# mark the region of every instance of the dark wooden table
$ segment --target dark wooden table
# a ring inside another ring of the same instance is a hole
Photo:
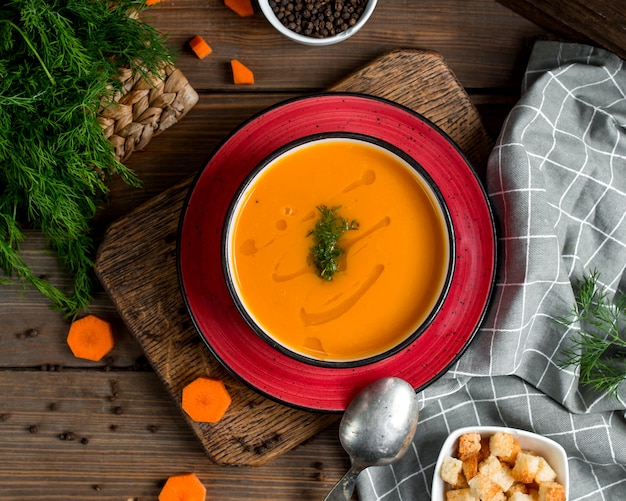
[[[0,287],[0,500],[154,500],[167,476],[193,470],[207,486],[209,500],[320,500],[350,464],[337,439],[337,424],[331,425],[312,439],[261,467],[224,467],[211,463],[203,450],[103,290],[98,290],[90,310],[113,324],[117,346],[103,363],[89,363],[73,358],[65,342],[68,324],[61,314],[51,311],[46,300],[33,290],[16,285]],[[201,96],[197,105],[182,121],[153,140],[144,151],[134,153],[127,163],[143,179],[143,189],[132,189],[114,180],[109,205],[101,210],[94,224],[100,237],[109,224],[199,169],[211,151],[226,134],[252,114],[286,98],[323,90],[384,53],[400,48],[430,49],[440,53],[471,97],[492,137],[496,137],[506,114],[517,99],[524,69],[533,41],[548,32],[495,0],[381,0],[367,26],[353,38],[337,46],[314,48],[297,45],[279,36],[258,12],[251,18],[240,18],[224,7],[221,0],[164,0],[144,15],[146,20],[161,30],[178,53],[177,64]],[[61,284],[68,279],[37,234],[30,232],[22,250],[25,258],[37,272]],[[257,82],[252,86],[233,86],[228,61],[238,58],[254,71]],[[203,35],[215,52],[202,61],[196,58],[185,45],[193,35]]]

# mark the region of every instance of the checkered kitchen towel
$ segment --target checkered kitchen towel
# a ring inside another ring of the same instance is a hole
[[[558,441],[568,452],[570,475],[570,500],[626,500],[626,384],[622,384],[617,398],[579,387],[576,370],[562,370],[559,362],[574,333],[554,320],[567,314],[575,304],[574,285],[595,269],[611,297],[626,292],[626,63],[611,53],[585,45],[540,42],[535,45],[526,72],[521,99],[508,116],[488,163],[487,190],[498,222],[500,251],[497,283],[487,317],[469,349],[444,377],[420,393],[420,423],[412,449],[396,465],[367,469],[359,478],[358,490],[360,501],[429,500],[435,462],[440,448],[450,431],[468,425],[502,425],[533,431]]]

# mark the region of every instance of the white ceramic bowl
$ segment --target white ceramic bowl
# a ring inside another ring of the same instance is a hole
[[[270,5],[270,0],[258,0],[259,7],[266,18],[274,28],[286,37],[301,44],[313,46],[325,46],[338,43],[349,38],[359,31],[365,24],[372,14],[377,4],[377,0],[369,0],[357,22],[346,30],[333,36],[319,38],[303,35],[287,28],[277,17]]]
[[[555,441],[534,433],[518,429],[492,426],[475,426],[457,429],[451,433],[442,446],[435,468],[432,484],[431,501],[445,501],[446,483],[440,478],[440,470],[445,457],[455,455],[459,437],[466,433],[479,433],[483,438],[488,437],[497,432],[504,432],[513,435],[523,450],[530,450],[543,457],[557,474],[557,481],[565,487],[566,499],[569,499],[569,475],[567,455],[562,446]]]

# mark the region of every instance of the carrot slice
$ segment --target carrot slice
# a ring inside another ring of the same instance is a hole
[[[224,0],[224,4],[233,11],[242,17],[249,17],[254,15],[254,10],[252,4],[250,0]]]
[[[114,346],[114,340],[110,324],[107,322],[93,315],[88,315],[80,319],[73,321],[70,327],[67,339],[67,343],[75,357],[95,361],[100,361]]]
[[[182,408],[189,416],[193,420],[197,422],[207,422],[214,423],[218,421],[223,417],[231,403],[231,398],[223,382],[217,379],[201,376],[196,379],[184,387],[182,393]]]
[[[206,488],[194,473],[175,475],[168,478],[161,491],[158,497],[158,501],[205,501],[206,497]]]
[[[231,60],[231,64],[233,75],[233,82],[236,84],[240,84],[249,85],[254,84],[254,75],[252,71],[239,61],[235,59]]]
[[[145,3],[146,6],[149,6],[160,2],[162,0],[146,0]]]
[[[200,36],[194,36],[189,42],[190,47],[194,52],[198,58],[202,59],[212,53],[212,49],[204,39]]]

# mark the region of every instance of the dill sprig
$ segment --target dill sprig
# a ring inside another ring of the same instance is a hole
[[[310,249],[310,256],[319,276],[326,280],[332,280],[333,275],[338,269],[338,259],[343,253],[343,249],[337,245],[338,241],[346,231],[358,229],[358,223],[354,220],[350,222],[344,218],[340,217],[337,213],[340,207],[336,206],[330,208],[325,205],[317,206],[320,216],[314,228],[308,235],[313,237],[314,244]]]
[[[580,383],[585,386],[591,386],[594,390],[603,391],[616,396],[619,385],[626,379],[626,340],[620,336],[619,327],[626,314],[626,295],[620,294],[613,302],[609,299],[605,288],[598,283],[599,275],[598,271],[593,271],[581,281],[575,306],[566,317],[559,319],[560,323],[568,327],[578,323],[581,329],[572,337],[573,344],[564,354],[563,367],[574,365],[580,368]]]
[[[15,275],[21,280],[28,282],[50,299],[53,307],[74,316],[89,305],[94,280],[93,265],[95,247],[91,233],[91,223],[99,206],[106,202],[109,182],[114,174],[131,186],[141,186],[135,174],[116,159],[114,149],[104,135],[98,120],[99,110],[120,91],[119,70],[124,67],[146,76],[161,71],[165,64],[171,64],[173,58],[158,30],[139,20],[138,15],[145,7],[144,0],[10,0],[0,5],[0,265],[6,276],[5,283]],[[35,274],[20,256],[20,243],[24,238],[23,228],[40,229],[52,250],[72,276],[72,291],[63,291]]]

